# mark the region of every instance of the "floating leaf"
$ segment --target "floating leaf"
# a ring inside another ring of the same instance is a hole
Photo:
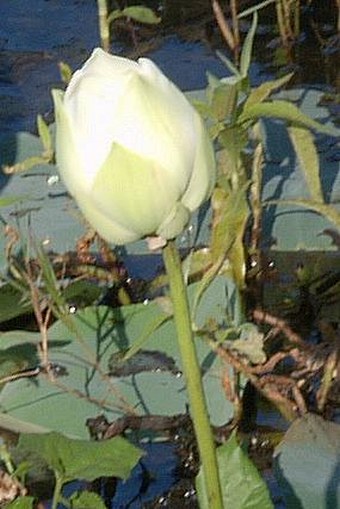
[[[187,399],[184,376],[177,376],[177,368],[181,372],[181,362],[173,319],[169,318],[161,324],[164,314],[157,301],[112,309],[102,306],[95,306],[80,310],[68,318],[71,322],[71,328],[60,319],[49,328],[49,360],[67,369],[67,374],[52,380],[41,374],[33,379],[25,378],[5,384],[0,394],[0,402],[3,410],[15,418],[83,439],[89,435],[85,423],[86,419],[104,412],[109,421],[133,411],[145,414],[175,415],[186,411]],[[166,371],[140,373],[127,377],[108,377],[110,356],[116,352],[125,352],[137,343],[139,350],[141,334],[154,329],[143,347],[149,351],[160,352],[173,359],[176,364],[176,375]],[[226,400],[221,381],[222,374],[225,367],[222,361],[201,338],[196,337],[199,361],[204,365],[205,374],[203,381],[207,396],[209,411],[213,424],[221,425],[232,417],[234,407]],[[217,277],[205,292],[198,307],[195,319],[198,327],[202,327],[210,318],[217,323],[225,323],[230,281],[224,277]],[[197,284],[189,285],[189,295],[192,302],[197,289]],[[68,344],[53,347],[54,342],[69,340]],[[14,332],[6,333],[7,340],[14,339]]]
[[[264,205],[274,204],[296,206],[305,208],[310,209],[325,217],[331,222],[332,222],[340,228],[340,212],[335,206],[331,204],[317,203],[310,200],[297,199],[295,200],[268,200]]]
[[[226,443],[217,448],[217,457],[221,487],[224,507],[235,509],[273,509],[273,504],[271,501],[267,486],[254,465],[242,449],[238,444],[236,438],[235,433],[233,433]],[[196,478],[196,485],[198,496],[200,509],[210,509],[210,506],[205,489],[204,475],[202,466]]]
[[[16,435],[23,433],[47,433],[52,430],[27,422],[21,420],[4,413],[0,413],[0,428]]]
[[[275,472],[283,492],[287,507],[303,509],[325,509],[338,508],[340,500],[339,466],[340,450],[340,426],[336,423],[325,421],[322,417],[312,414],[308,414],[294,421],[286,433],[281,444],[275,449]]]

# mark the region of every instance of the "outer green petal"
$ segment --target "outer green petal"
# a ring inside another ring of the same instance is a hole
[[[140,234],[122,226],[111,220],[97,208],[97,206],[93,204],[90,195],[87,199],[83,199],[78,202],[80,209],[85,217],[92,226],[99,234],[103,238],[107,241],[119,245],[130,243],[140,239]]]
[[[91,192],[92,202],[100,212],[111,220],[125,228],[139,233],[140,237],[154,234],[162,222],[168,217],[176,203],[180,200],[181,190],[173,179],[169,177],[166,171],[152,160],[143,158],[114,143],[109,156],[95,178]]]
[[[184,229],[188,223],[190,219],[190,211],[179,202],[177,202],[172,210],[163,223],[159,227],[156,234],[164,239],[172,239],[179,235]]]
[[[212,192],[216,181],[216,164],[213,146],[202,120],[197,113],[196,125],[197,133],[196,155],[190,182],[181,200],[184,206],[190,210],[191,212],[197,209],[204,201],[208,199]]]

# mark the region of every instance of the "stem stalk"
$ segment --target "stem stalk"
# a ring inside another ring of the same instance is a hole
[[[187,291],[184,281],[179,253],[174,242],[170,240],[163,249],[163,255],[166,271],[168,275],[179,348],[186,382],[191,414],[203,470],[209,509],[223,509],[223,505],[214,440],[206,405],[199,363],[194,342]]]

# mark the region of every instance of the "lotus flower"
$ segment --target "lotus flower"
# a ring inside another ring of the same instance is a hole
[[[137,62],[124,58],[110,55],[97,48],[82,68],[74,73],[65,93],[59,90],[53,90],[56,119],[56,157],[62,179],[87,220],[103,238],[116,244],[124,244],[149,236],[158,236],[165,240],[174,238],[187,226],[191,213],[209,197],[215,181],[215,164],[213,148],[201,118],[183,94],[158,68],[150,59],[140,58]]]

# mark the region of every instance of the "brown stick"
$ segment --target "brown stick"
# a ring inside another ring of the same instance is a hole
[[[255,309],[253,312],[253,318],[258,322],[265,323],[274,327],[278,328],[287,338],[291,343],[297,344],[302,347],[306,350],[310,350],[310,346],[301,338],[301,336],[294,332],[284,320],[274,316],[260,309]]]

